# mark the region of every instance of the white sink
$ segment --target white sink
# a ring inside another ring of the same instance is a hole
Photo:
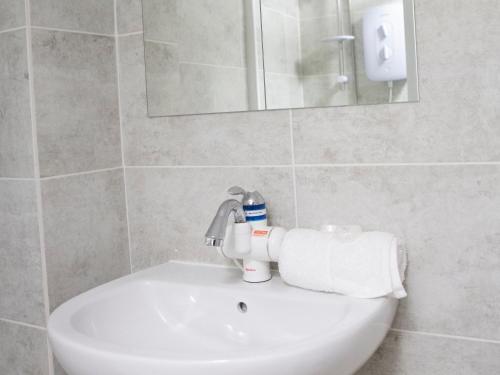
[[[94,289],[67,302],[54,311],[49,320],[48,333],[56,357],[69,375],[247,375],[345,375],[354,373],[372,354],[379,346],[389,329],[395,314],[398,301],[391,299],[362,300],[337,295],[312,292],[286,286],[276,274],[270,282],[259,284],[249,284],[241,281],[241,272],[236,269],[175,263],[167,263],[120,279]]]

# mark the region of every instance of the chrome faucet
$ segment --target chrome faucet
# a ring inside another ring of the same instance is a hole
[[[234,212],[235,222],[238,223],[246,223],[246,218],[242,203],[234,199],[230,199],[223,202],[220,206],[212,222],[205,235],[205,242],[207,246],[220,247],[223,245],[230,214]]]

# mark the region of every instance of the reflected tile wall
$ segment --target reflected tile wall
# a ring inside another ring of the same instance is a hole
[[[249,95],[247,81],[247,66],[245,44],[245,30],[247,20],[244,16],[244,4],[240,1],[210,0],[170,0],[166,1],[146,0],[142,4],[145,17],[146,60],[148,67],[147,84],[149,113],[152,115],[204,113],[248,110],[249,106]]]
[[[337,2],[327,0],[299,0],[300,12],[301,68],[302,72],[304,103],[306,107],[333,106],[349,105],[357,102],[357,91],[353,68],[356,64],[353,58],[352,43],[344,43],[344,63],[345,69],[344,74],[350,77],[350,83],[343,89],[336,81],[340,73],[339,46],[336,42],[325,43],[323,39],[339,35],[339,21],[337,15]],[[351,34],[350,27],[349,1],[342,0],[341,3],[344,14],[343,24],[344,28],[343,34]]]
[[[299,8],[298,1],[262,0],[261,5],[263,34],[267,37],[263,38],[263,48],[265,64],[266,105],[268,109],[299,108],[304,106],[304,94],[302,81],[301,51]]]

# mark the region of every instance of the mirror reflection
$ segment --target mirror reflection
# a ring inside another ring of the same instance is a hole
[[[418,100],[418,96],[413,2],[409,0],[142,0],[143,6],[148,111],[150,116],[165,116],[189,114],[313,107],[405,102]]]

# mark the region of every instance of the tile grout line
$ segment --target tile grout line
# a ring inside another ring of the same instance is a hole
[[[178,62],[179,65],[200,66],[214,68],[222,68],[238,70],[247,70],[247,68],[243,66],[225,65],[210,64],[206,63],[192,62],[180,60]],[[148,42],[148,40],[145,41]]]
[[[500,340],[483,339],[475,337],[460,336],[454,335],[436,333],[421,331],[416,331],[401,329],[391,328],[390,331],[398,333],[402,333],[409,334],[424,336],[432,337],[436,337],[449,339],[476,342],[493,344],[500,345]]]
[[[127,33],[119,34],[117,30],[116,35],[116,37],[120,38],[123,37],[134,36],[141,35],[145,32],[142,31],[138,31],[132,32]]]
[[[45,321],[47,325],[50,314],[50,303],[48,287],[48,280],[45,237],[45,230],[43,216],[43,209],[39,153],[38,146],[38,136],[36,112],[36,105],[34,77],[32,42],[31,15],[30,0],[25,0],[26,33],[27,63],[29,79],[30,112],[31,118],[32,136],[33,158],[35,183],[38,227],[39,233],[42,279],[42,284],[44,305]],[[52,351],[46,336],[47,345],[48,367],[49,374],[54,374],[54,367]]]
[[[106,37],[113,38],[116,36],[113,34],[99,33],[80,30],[67,29],[61,28],[48,27],[40,26],[31,26],[31,29],[38,30],[51,31],[79,34]]]
[[[361,167],[417,167],[434,166],[438,167],[451,166],[477,166],[500,165],[500,161],[488,161],[484,162],[400,162],[390,163],[392,162],[384,163],[385,162],[378,163],[319,163],[315,164],[313,163],[309,163],[297,164],[297,166],[304,167],[310,167],[312,168],[317,167],[338,168]]]
[[[298,229],[299,226],[298,211],[297,184],[296,174],[295,153],[294,139],[293,122],[293,115],[292,110],[289,110],[289,125],[291,148],[292,175],[293,196],[294,202],[295,225]]]
[[[0,31],[0,34],[4,34],[5,33],[18,31],[26,29],[26,26],[20,26],[18,27],[6,29]]]
[[[46,331],[46,327],[44,327],[32,324],[22,322],[14,320],[2,318],[0,318],[0,322],[17,325],[25,327],[39,330]]]
[[[175,42],[163,41],[155,39],[148,39],[144,38],[144,42],[154,43],[156,44],[177,46],[179,45],[179,42]]]
[[[438,167],[453,166],[495,166],[500,165],[500,162],[443,162],[441,163],[361,163],[329,164],[303,164],[299,163],[285,164],[226,165],[127,165],[124,164],[120,166],[79,172],[43,177],[39,179],[43,181],[78,176],[100,173],[117,170],[122,168],[129,169],[194,169],[237,168],[243,169],[250,168],[315,168],[344,168],[357,167],[361,168],[370,167],[402,167],[406,166],[411,167],[434,166]],[[38,178],[28,178],[0,177],[0,181],[34,181]]]
[[[125,166],[124,132],[123,130],[122,113],[122,106],[121,83],[120,85],[121,77],[120,50],[118,32],[118,23],[117,0],[113,0],[114,12],[115,44],[116,75],[117,83],[118,114],[119,119],[121,155],[122,162],[125,206],[125,215],[127,230],[127,240],[128,248],[129,268],[131,274],[133,269],[132,262],[132,254],[131,239],[130,220],[127,187],[127,172]]]
[[[36,180],[36,178],[16,178],[4,177],[0,177],[0,181],[24,181],[31,182]]]
[[[123,168],[123,166],[116,166],[118,167],[113,167],[94,170],[65,174],[46,177],[41,177],[40,180],[43,181],[53,180],[57,179],[61,179],[71,177],[83,176],[93,174],[103,173],[118,170]]]
[[[292,164],[273,164],[225,165],[145,165],[127,165],[126,168],[131,169],[197,169],[208,168],[206,169],[219,168],[288,168],[292,167],[307,168],[347,168],[356,167],[360,168],[375,167],[422,167],[433,166],[437,167],[458,166],[500,166],[500,162],[463,162],[413,163],[355,163],[309,164],[292,162]]]
[[[263,5],[262,8],[264,10],[270,11],[271,12],[276,13],[282,16],[282,17],[289,18],[296,20],[299,20],[299,17],[289,14],[286,10],[284,11],[267,6]],[[299,11],[297,8],[297,13],[299,13]]]
[[[251,168],[289,168],[293,166],[290,164],[274,165],[270,164],[268,165],[184,165],[162,166],[137,166],[129,165],[125,167],[128,169],[225,169],[238,168],[242,169]]]

